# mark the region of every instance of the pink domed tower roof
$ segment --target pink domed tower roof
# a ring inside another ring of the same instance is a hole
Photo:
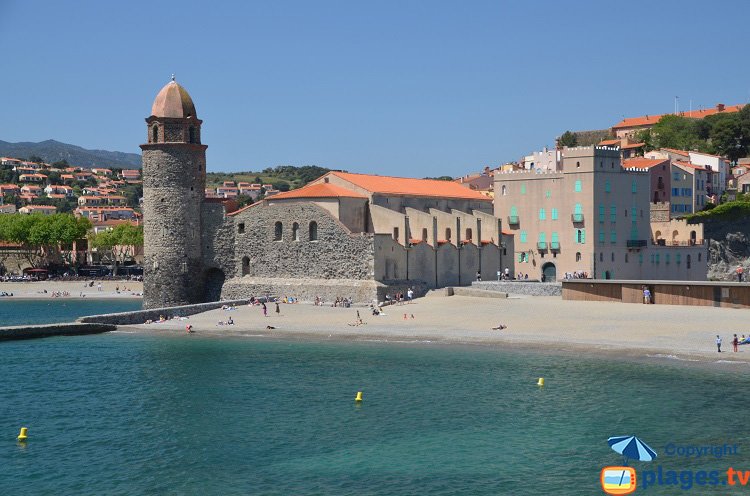
[[[156,117],[179,118],[185,118],[190,117],[197,118],[197,114],[192,100],[186,89],[175,82],[173,76],[172,80],[162,88],[156,97],[152,106],[151,114]]]

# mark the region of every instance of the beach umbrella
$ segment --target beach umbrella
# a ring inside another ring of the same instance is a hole
[[[641,440],[635,436],[617,436],[608,438],[608,444],[617,453],[622,454],[625,460],[624,465],[627,465],[628,459],[643,461],[651,461],[657,457],[656,452]]]

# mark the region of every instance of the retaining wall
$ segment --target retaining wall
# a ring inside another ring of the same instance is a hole
[[[148,320],[157,321],[163,314],[167,319],[177,315],[181,317],[192,315],[219,308],[223,305],[244,305],[248,303],[249,299],[237,299],[239,300],[222,301],[181,306],[169,307],[127,312],[88,316],[80,317],[76,322],[85,323],[96,323],[120,325],[135,324],[142,324]]]
[[[533,296],[562,296],[562,285],[558,282],[553,282],[545,283],[533,281],[476,281],[472,283],[472,288],[480,289],[490,291],[497,291],[512,294],[517,294]]]

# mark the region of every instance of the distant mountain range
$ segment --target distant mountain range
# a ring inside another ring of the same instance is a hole
[[[141,168],[141,155],[132,153],[117,152],[102,150],[88,150],[78,146],[59,142],[54,140],[48,140],[37,143],[31,142],[25,142],[11,143],[0,140],[0,156],[27,159],[32,156],[38,156],[48,163],[65,160],[72,166],[77,166],[86,168],[105,167],[130,168]]]

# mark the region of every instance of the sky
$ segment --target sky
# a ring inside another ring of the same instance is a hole
[[[140,153],[139,145],[147,140],[145,122],[156,94],[173,73],[193,98],[202,127],[209,171],[255,171],[280,165],[313,165],[356,172],[414,177],[460,175],[513,160],[553,143],[566,130],[607,129],[624,117],[673,112],[677,95],[681,109],[750,102],[750,69],[746,31],[750,14],[749,1],[639,1],[606,4],[599,1],[382,0],[377,2],[319,1],[74,1],[0,0],[0,140],[16,142],[52,139],[91,148]]]

